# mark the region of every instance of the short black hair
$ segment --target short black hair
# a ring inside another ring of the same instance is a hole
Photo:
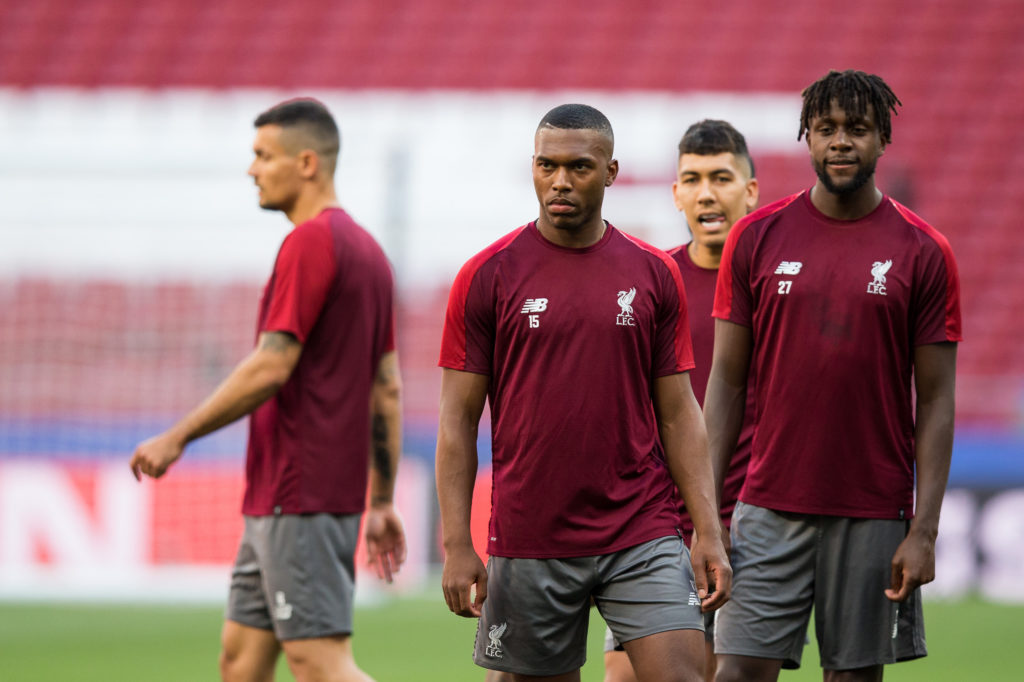
[[[552,109],[546,113],[537,126],[537,130],[546,127],[565,129],[594,130],[604,133],[614,143],[614,134],[610,123],[605,115],[595,108],[584,104],[563,104]]]
[[[872,106],[883,144],[891,143],[892,130],[890,112],[898,116],[897,105],[902,106],[901,102],[881,77],[853,69],[842,71],[830,70],[827,74],[807,87],[802,92],[803,103],[798,140],[809,131],[811,118],[828,113],[833,101],[850,117],[862,118],[866,116],[868,104]]]
[[[686,131],[680,141],[678,146],[679,158],[684,154],[713,155],[724,153],[731,153],[738,158],[745,159],[749,166],[751,179],[756,177],[754,162],[748,150],[744,136],[729,123],[723,120],[705,119],[691,125]]]
[[[313,141],[318,155],[325,157],[332,171],[340,150],[340,133],[334,118],[323,103],[313,98],[297,98],[282,102],[261,113],[254,121],[254,127],[259,128],[266,125],[277,125],[283,128],[301,128]]]

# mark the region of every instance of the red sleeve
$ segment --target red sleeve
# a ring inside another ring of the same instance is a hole
[[[300,343],[304,343],[317,320],[335,275],[336,268],[332,238],[328,226],[323,223],[305,223],[296,228],[284,239],[275,264],[265,319],[259,332],[286,332],[295,336]]]
[[[949,243],[941,233],[908,209],[897,202],[891,202],[904,218],[924,233],[928,243],[918,272],[919,281],[915,285],[919,293],[915,294],[914,309],[915,314],[914,345],[943,342],[959,342],[963,340],[960,304],[960,292],[958,268]]]
[[[466,362],[466,304],[468,296],[469,288],[477,269],[471,260],[460,270],[450,290],[443,329],[439,366],[464,371]]]
[[[712,316],[747,326],[751,326],[753,304],[750,286],[750,249],[739,247],[738,243],[750,224],[750,216],[745,216],[736,222],[728,235],[718,273]]]
[[[490,282],[494,275],[493,257],[514,242],[529,226],[524,226],[504,236],[476,255],[465,264],[457,275],[450,291],[442,338],[439,366],[447,368],[489,375],[496,336],[495,303]]]
[[[654,364],[655,376],[663,376],[693,370],[695,366],[688,317],[688,308],[684,285],[677,265],[673,259],[667,257],[662,259],[668,267],[668,274],[663,319],[659,321],[655,349]],[[663,351],[671,348],[669,354]]]

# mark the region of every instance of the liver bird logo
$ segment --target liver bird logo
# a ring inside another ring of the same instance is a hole
[[[492,647],[500,648],[501,644],[500,638],[503,635],[507,628],[507,622],[500,625],[494,625],[490,626],[488,634]]]
[[[617,300],[618,304],[621,308],[621,314],[631,316],[633,313],[632,303],[636,295],[636,290],[634,286],[627,291],[619,291]]]
[[[877,261],[874,262],[871,269],[871,273],[874,279],[873,285],[886,284],[886,274],[892,266],[892,260],[886,260],[885,262]]]
[[[502,645],[500,639],[508,627],[507,622],[504,622],[500,625],[493,625],[489,627],[488,636],[491,643],[485,649],[485,654],[490,657],[497,658],[503,658],[503,653],[501,649]]]

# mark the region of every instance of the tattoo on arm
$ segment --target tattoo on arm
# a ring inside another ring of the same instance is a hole
[[[374,468],[385,481],[391,481],[393,476],[392,463],[390,453],[388,447],[388,429],[386,419],[381,415],[374,415],[372,425],[372,441],[373,463]]]
[[[260,346],[261,350],[265,350],[282,353],[287,351],[298,343],[296,339],[290,334],[283,332],[265,332],[262,336]]]

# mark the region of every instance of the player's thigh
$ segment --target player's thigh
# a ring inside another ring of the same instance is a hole
[[[232,569],[228,600],[225,615],[226,619],[249,627],[269,631],[273,631],[273,622],[271,618],[264,588],[258,550],[264,541],[260,536],[260,523],[253,517],[244,517],[244,530]]]
[[[566,559],[530,559],[491,557],[488,562],[488,595],[483,604],[474,649],[474,662],[485,668],[513,673],[522,676],[550,676],[571,674],[582,666],[586,655],[586,637],[589,621],[590,593],[595,579],[592,558]]]
[[[599,571],[602,583],[594,593],[595,603],[613,634],[615,641],[623,644],[631,640],[671,630],[696,630],[703,636],[703,621],[687,548],[677,535],[657,539],[617,552],[599,557]]]
[[[238,680],[269,682],[273,679],[276,662],[280,651],[280,647],[272,630],[250,627],[227,619],[223,625],[221,635],[220,669],[222,679],[231,682]]]
[[[779,659],[785,668],[799,667],[814,596],[819,517],[781,513],[740,502],[735,509],[731,528],[733,580],[731,599],[716,614],[714,648],[721,666],[722,655],[761,659]]]
[[[637,678],[627,653],[623,650],[613,650],[604,651],[604,682],[637,682]]]
[[[828,670],[856,670],[926,656],[920,590],[915,590],[905,602],[895,603],[884,597],[884,590],[890,585],[892,556],[906,535],[908,522],[903,520],[863,519],[832,517],[824,521],[816,572],[818,576],[815,599],[815,615],[822,666]],[[865,671],[866,679],[870,679],[871,671]]]
[[[628,641],[623,644],[628,654],[637,678],[643,680],[657,680],[661,682],[701,682],[704,678],[704,663],[705,643],[702,631],[691,629],[665,631]]]

